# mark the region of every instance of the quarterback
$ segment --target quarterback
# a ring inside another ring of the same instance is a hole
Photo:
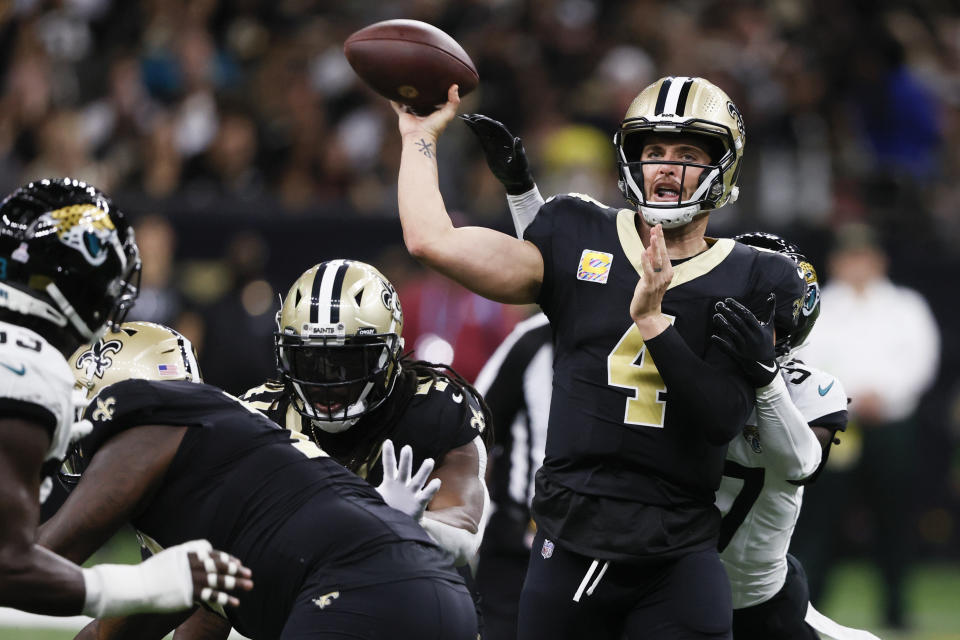
[[[438,187],[436,155],[431,151],[459,105],[456,87],[451,87],[445,106],[422,118],[395,104],[403,143],[398,198],[405,243],[413,256],[477,293],[504,303],[539,303],[551,324],[555,347],[553,390],[544,463],[537,475],[532,512],[538,528],[520,603],[519,638],[728,638],[731,624],[729,585],[716,549],[721,519],[712,503],[722,475],[725,445],[739,432],[754,406],[754,392],[736,361],[709,341],[715,303],[730,296],[757,310],[774,291],[778,319],[789,324],[804,286],[791,261],[775,253],[760,254],[730,240],[704,237],[709,213],[735,200],[746,133],[738,109],[724,92],[703,78],[667,77],[642,90],[630,106],[614,141],[623,192],[636,209],[619,211],[580,194],[557,196],[539,207],[522,240],[485,228],[452,226]]]
[[[249,572],[234,558],[211,550],[209,543],[197,539],[135,566],[101,565],[84,569],[36,544],[40,505],[49,494],[52,478],[73,439],[84,433],[84,424],[75,424],[73,378],[64,357],[81,344],[97,337],[121,319],[136,297],[141,260],[128,221],[104,193],[80,181],[64,178],[33,182],[14,191],[0,205],[0,473],[0,605],[48,615],[121,615],[129,613],[173,611],[192,608],[195,599],[235,605],[238,600],[227,592],[250,588]]]

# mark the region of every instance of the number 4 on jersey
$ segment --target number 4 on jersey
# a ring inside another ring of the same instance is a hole
[[[633,395],[626,400],[624,419],[626,424],[663,428],[665,419],[666,387],[645,345],[636,324],[631,324],[607,358],[608,385],[631,390]],[[676,317],[664,314],[673,325]]]

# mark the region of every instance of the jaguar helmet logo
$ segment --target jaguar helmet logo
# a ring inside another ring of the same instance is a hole
[[[103,264],[108,256],[107,245],[118,243],[116,229],[107,211],[92,204],[76,204],[52,211],[41,216],[40,220],[44,220],[54,228],[60,242],[78,251],[89,264],[96,266]]]

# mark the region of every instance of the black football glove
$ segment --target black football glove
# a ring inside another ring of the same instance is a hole
[[[777,362],[774,341],[774,316],[776,308],[774,294],[770,294],[767,300],[770,309],[768,319],[763,323],[746,307],[731,297],[717,303],[715,308],[717,312],[713,317],[714,325],[714,333],[710,338],[739,364],[747,379],[755,389],[770,384],[778,374],[779,366]]]
[[[490,170],[503,185],[508,195],[520,195],[532,189],[536,185],[530,172],[522,141],[519,137],[513,136],[506,126],[498,121],[481,114],[463,114],[459,116],[479,140]]]

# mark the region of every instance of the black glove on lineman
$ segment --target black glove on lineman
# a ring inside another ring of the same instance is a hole
[[[521,138],[512,135],[505,125],[482,114],[464,114],[459,116],[464,121],[479,140],[489,167],[493,174],[504,186],[508,195],[520,195],[532,189],[535,184],[529,168]]]
[[[743,371],[747,380],[756,388],[768,385],[778,374],[779,368],[776,358],[773,321],[776,307],[774,294],[770,294],[766,302],[770,305],[769,316],[765,323],[760,323],[755,315],[747,308],[737,301],[729,297],[715,306],[717,312],[713,317],[715,331],[710,339],[736,361]]]

